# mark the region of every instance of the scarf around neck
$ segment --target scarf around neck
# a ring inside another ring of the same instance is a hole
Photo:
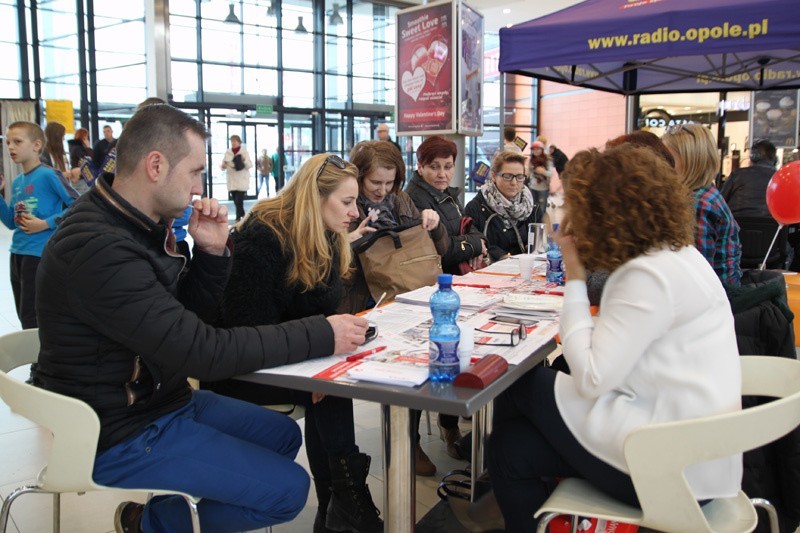
[[[532,194],[527,187],[521,187],[520,191],[512,200],[508,200],[499,190],[493,180],[489,180],[481,187],[481,191],[487,203],[491,209],[500,215],[506,228],[511,227],[511,225],[528,219],[532,213],[533,207],[533,201]]]
[[[392,228],[397,226],[398,222],[394,215],[395,198],[395,194],[393,193],[386,196],[382,202],[373,202],[369,200],[363,195],[359,195],[358,202],[368,219],[370,216],[370,211],[377,213],[368,226],[380,229]]]

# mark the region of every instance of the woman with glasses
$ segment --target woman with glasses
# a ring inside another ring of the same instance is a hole
[[[493,430],[489,444],[487,461],[494,492],[509,533],[536,531],[535,513],[547,498],[555,477],[581,477],[622,503],[639,504],[622,448],[627,436],[641,426],[734,412],[741,409],[741,374],[733,317],[726,293],[709,264],[695,248],[692,205],[688,188],[665,161],[648,148],[624,144],[601,153],[595,150],[579,152],[566,166],[565,217],[557,236],[568,274],[560,323],[560,337],[571,374],[537,366],[495,400]],[[683,474],[698,501],[735,496],[741,486],[742,454],[688,467]],[[611,272],[603,293],[600,315],[592,318],[586,287],[586,269],[604,269]]]
[[[688,186],[694,199],[696,218],[695,245],[712,266],[722,282],[730,286],[737,287],[741,285],[741,244],[739,238],[739,228],[727,204],[714,184],[719,168],[720,160],[715,140],[709,129],[699,124],[685,124],[669,128],[662,139],[675,160],[675,168],[684,184]]]
[[[358,169],[335,155],[319,154],[303,164],[279,195],[259,201],[235,228],[232,237],[234,248],[232,269],[222,304],[222,320],[225,327],[275,324],[311,316],[335,314],[342,298],[342,279],[348,275],[351,259],[348,229],[358,215],[356,200],[358,196]],[[217,392],[260,404],[300,403],[306,405],[305,428],[305,444],[319,504],[313,532],[339,531],[383,532],[383,525],[365,482],[371,459],[359,451],[355,438],[352,400],[229,380],[211,386]]]
[[[525,185],[525,160],[523,155],[509,151],[502,151],[495,156],[492,163],[491,179],[484,184],[479,192],[466,206],[465,214],[473,218],[473,222],[486,238],[488,251],[492,260],[498,260],[510,255],[514,255],[527,252],[527,224],[541,221],[544,209],[540,206],[534,206],[532,193]]]

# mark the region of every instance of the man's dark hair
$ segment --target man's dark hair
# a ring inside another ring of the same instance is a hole
[[[504,138],[506,141],[513,142],[516,137],[516,129],[512,126],[505,126],[504,129]]]
[[[209,135],[204,125],[185,113],[167,104],[155,104],[139,109],[126,124],[116,146],[116,167],[117,175],[127,175],[132,173],[141,160],[150,152],[156,150],[162,153],[173,167],[189,153],[190,148],[184,133],[188,131],[208,140]]]
[[[776,148],[768,139],[761,139],[754,142],[751,148],[749,159],[754,163],[767,163],[773,166],[777,165]]]

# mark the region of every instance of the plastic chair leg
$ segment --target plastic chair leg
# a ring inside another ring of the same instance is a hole
[[[546,533],[549,524],[551,520],[555,518],[558,514],[553,512],[549,512],[542,516],[538,524],[537,529],[537,533]]]
[[[184,497],[184,499],[188,505],[190,509],[192,521],[192,529],[193,533],[201,533],[197,504],[188,497]]]
[[[60,493],[53,493],[53,529],[54,533],[60,533]]]
[[[768,500],[761,498],[753,498],[749,501],[756,507],[759,507],[767,511],[770,523],[770,529],[771,533],[779,533],[779,524],[777,512],[774,506]]]
[[[5,533],[9,519],[11,505],[17,498],[23,494],[30,493],[37,493],[42,492],[35,486],[24,486],[16,489],[10,493],[3,503],[2,508],[0,511],[0,533]]]

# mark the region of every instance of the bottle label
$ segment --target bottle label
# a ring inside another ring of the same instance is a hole
[[[430,340],[429,347],[429,360],[431,364],[446,365],[459,365],[458,350],[459,340],[449,341],[438,341]]]
[[[547,270],[554,272],[561,272],[563,263],[561,258],[548,258],[548,265]]]

